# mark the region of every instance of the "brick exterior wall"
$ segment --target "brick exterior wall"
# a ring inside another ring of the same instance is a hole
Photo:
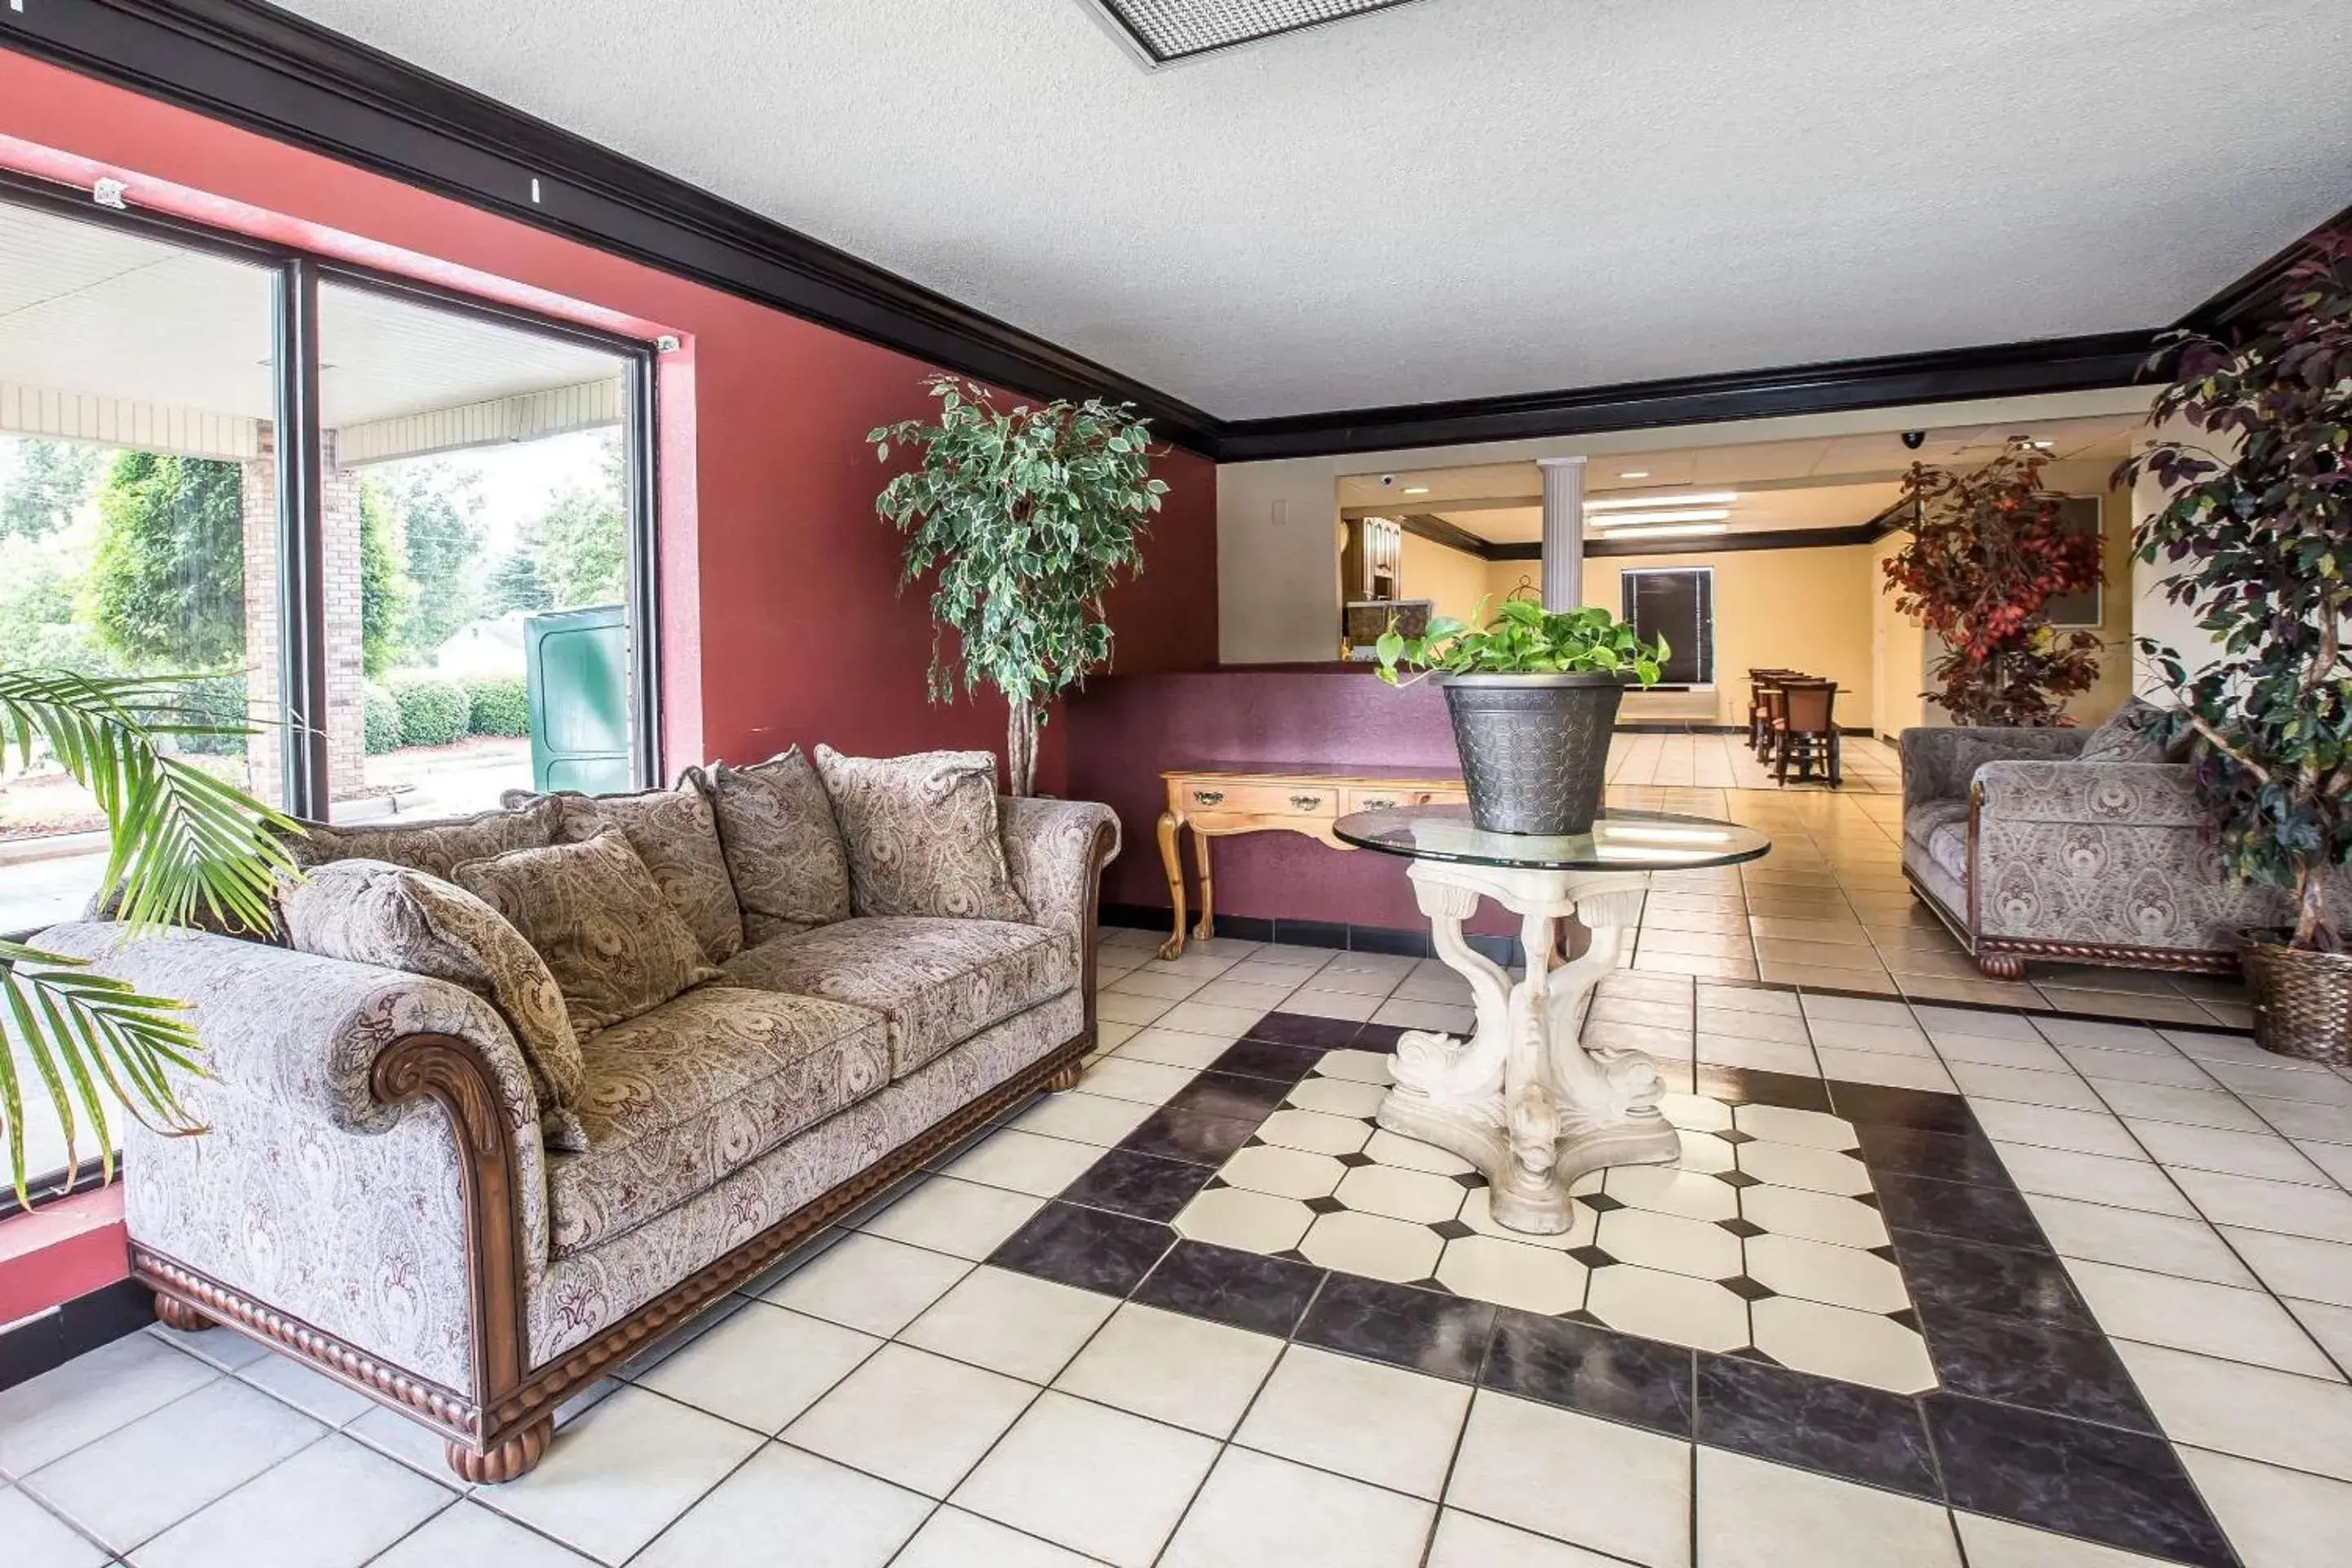
[[[359,474],[335,466],[334,433],[328,432],[322,454],[321,511],[328,624],[328,763],[331,798],[350,798],[362,787],[364,764],[360,565]],[[257,719],[281,714],[281,647],[278,605],[278,494],[274,429],[261,426],[259,456],[241,466],[248,700]],[[261,800],[283,805],[278,735],[267,730],[247,749],[247,785]]]

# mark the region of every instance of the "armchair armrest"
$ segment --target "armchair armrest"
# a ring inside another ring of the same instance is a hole
[[[1069,933],[1082,947],[1076,956],[1082,963],[1090,961],[1091,933],[1095,923],[1100,868],[1119,852],[1119,824],[1109,807],[1095,803],[1025,797],[999,796],[1000,833],[1013,884],[1030,908],[1034,923]]]
[[[2142,828],[2202,828],[2209,821],[2186,763],[1995,761],[1984,763],[1975,772],[1974,787],[1980,792],[1979,811],[1990,820]]]
[[[1983,763],[1998,761],[2067,762],[2078,754],[2089,733],[2080,729],[1985,727],[1963,728],[1916,727],[1903,731],[1898,739],[1906,805],[1934,800],[1966,798],[1972,777]]]

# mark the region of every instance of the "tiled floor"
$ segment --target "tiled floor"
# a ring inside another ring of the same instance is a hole
[[[1296,1565],[2095,1568],[2169,1560],[2276,1568],[2342,1562],[2352,1502],[2352,1076],[2271,1058],[2223,1028],[2229,999],[2167,988],[2197,1016],[2140,1022],[2147,993],[2044,983],[2000,1005],[1943,1005],[1827,982],[1787,991],[1638,967],[1608,982],[1586,1027],[1659,1052],[1691,1132],[1686,1171],[1600,1184],[1581,1307],[1530,1294],[1527,1269],[1483,1264],[1472,1216],[1473,1193],[1364,1124],[1379,1046],[1399,1027],[1456,1027],[1465,1019],[1452,975],[1417,962],[1219,942],[1162,965],[1146,932],[1106,937],[1104,1050],[1078,1091],[1038,1102],[574,1402],[541,1468],[507,1487],[459,1489],[420,1430],[236,1338],[147,1331],[0,1394],[0,1563],[151,1565],[793,1563],[847,1568]],[[1223,1169],[1228,1186],[1307,1206],[1355,1178],[1367,1218],[1434,1213],[1433,1175],[1461,1194],[1453,1220],[1408,1218],[1435,1242],[1433,1269],[1410,1276],[1381,1244],[1289,1258],[1182,1237],[1171,1226]],[[1695,1349],[1667,1314],[1593,1299],[1616,1270],[1684,1279],[1693,1231],[1634,1222],[1622,1258],[1604,1231],[1628,1213],[1702,1224],[1738,1247],[1755,1296],[1746,1343]],[[1904,1389],[1818,1355],[1845,1337],[1778,1333],[1771,1318],[1862,1309],[1815,1296],[1870,1287],[1831,1251],[1892,1260],[1928,1355],[1933,1386]],[[1868,934],[1860,873],[1892,847],[1868,794],[1708,794],[1775,822],[1784,868],[1819,855],[1832,885]],[[1776,1247],[1682,1210],[1723,1201],[1685,1177],[1717,1181]],[[1318,1194],[1326,1166],[1246,1155],[1255,1147],[1328,1158],[1347,1174]]]

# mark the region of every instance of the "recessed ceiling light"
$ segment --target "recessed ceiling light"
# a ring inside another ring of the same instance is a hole
[[[1656,495],[1625,498],[1613,498],[1588,500],[1584,503],[1584,510],[1591,511],[1622,510],[1665,506],[1727,505],[1738,500],[1738,494],[1733,491]]]
[[[2019,437],[2020,444],[2032,449],[2046,451],[2053,448],[2054,444],[2052,440]]]
[[[1654,523],[1716,522],[1727,520],[1730,514],[1727,509],[1678,509],[1617,512],[1590,519],[1591,525],[1599,529],[1615,529],[1628,524]]]
[[[1430,493],[1430,487],[1422,486],[1420,487],[1407,487],[1402,493],[1409,496],[1425,495]]]
[[[1619,472],[1618,478],[1624,479],[1638,480],[1650,477],[1650,470],[1626,470]]]
[[[1722,534],[1727,531],[1727,524],[1720,522],[1655,527],[1639,527],[1611,531],[1605,537],[1612,540],[1658,538]]]

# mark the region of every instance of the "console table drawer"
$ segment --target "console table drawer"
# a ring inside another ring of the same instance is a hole
[[[1400,808],[1435,804],[1459,804],[1466,798],[1460,790],[1371,786],[1351,786],[1342,791],[1341,814]]]
[[[1343,790],[1330,785],[1254,783],[1243,784],[1216,781],[1187,781],[1181,784],[1176,793],[1178,804],[1188,816],[1271,816],[1335,819],[1340,814],[1339,804]]]

